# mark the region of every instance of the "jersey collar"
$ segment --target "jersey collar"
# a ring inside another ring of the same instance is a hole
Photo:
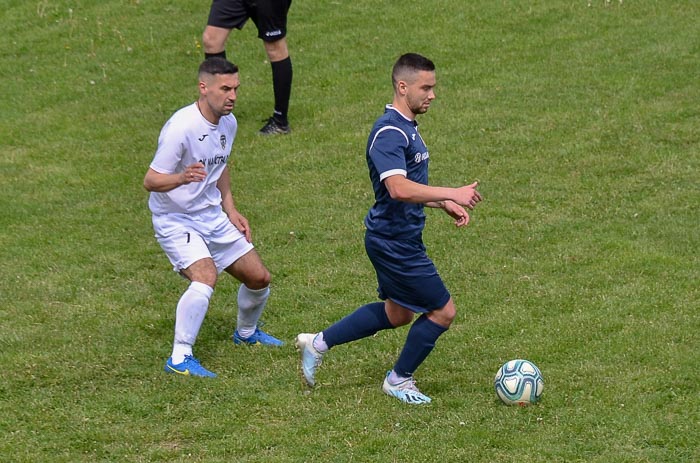
[[[397,109],[391,104],[386,104],[385,108],[385,112],[387,112],[391,110],[395,112],[397,114],[403,119],[407,122],[411,123],[414,127],[417,127],[418,123],[415,119],[412,120],[408,118],[404,115]]]

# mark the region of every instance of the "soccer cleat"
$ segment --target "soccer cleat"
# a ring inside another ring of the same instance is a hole
[[[289,124],[283,124],[277,121],[274,117],[270,117],[267,121],[265,125],[260,129],[259,133],[263,135],[289,134],[291,131]]]
[[[301,366],[304,379],[308,386],[313,387],[315,384],[315,373],[317,368],[321,365],[323,354],[315,349],[313,345],[313,341],[317,334],[309,333],[300,333],[296,339],[296,346],[301,354]]]
[[[165,365],[164,370],[168,373],[186,376],[207,377],[216,377],[217,375],[203,367],[196,358],[190,355],[186,355],[184,361],[181,363],[176,365],[172,363],[172,358],[168,359]]]
[[[264,332],[257,327],[255,331],[250,337],[244,338],[240,336],[237,329],[232,337],[234,343],[238,345],[242,344],[255,345],[282,346],[284,345],[284,342]]]
[[[425,395],[419,391],[415,384],[415,379],[411,377],[397,384],[391,384],[388,379],[391,372],[389,371],[383,383],[382,390],[387,394],[400,400],[405,403],[416,405],[431,403],[431,398]]]

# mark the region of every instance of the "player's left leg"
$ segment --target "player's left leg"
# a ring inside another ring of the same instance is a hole
[[[270,274],[256,251],[252,249],[239,258],[224,270],[242,283],[239,289],[237,299],[238,305],[237,324],[233,339],[236,344],[260,344],[276,346],[282,346],[283,342],[259,329],[258,324],[270,294],[269,286],[271,278]]]
[[[451,298],[444,307],[426,314],[421,315],[413,324],[410,329],[403,349],[394,367],[392,379],[405,378],[409,378],[428,356],[435,346],[437,340],[450,326],[456,314],[453,300]]]
[[[261,134],[269,135],[274,134],[287,134],[291,132],[288,119],[289,101],[290,101],[293,76],[293,68],[291,59],[289,55],[286,38],[282,38],[273,42],[264,41],[264,46],[270,62],[272,73],[272,77],[274,100],[274,109],[272,117],[268,120],[267,124],[260,130]]]
[[[285,134],[291,133],[288,118],[288,113],[293,77],[293,70],[286,39],[288,11],[291,5],[291,0],[258,0],[251,16],[258,29],[258,36],[263,42],[265,50],[270,62],[272,73],[273,89],[275,105],[273,115],[259,132],[264,135]]]
[[[412,325],[401,353],[392,370],[388,373],[383,385],[383,391],[407,403],[414,404],[428,403],[432,400],[420,392],[415,386],[413,374],[431,352],[435,346],[437,340],[449,327],[456,316],[456,312],[453,300],[450,298],[445,306],[439,309],[420,316]]]

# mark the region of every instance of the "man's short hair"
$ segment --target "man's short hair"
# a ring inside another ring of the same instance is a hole
[[[221,57],[212,57],[205,60],[200,64],[198,74],[200,77],[204,74],[216,75],[217,74],[235,74],[239,72],[238,66]]]
[[[407,53],[399,57],[392,70],[392,82],[395,89],[399,80],[405,79],[405,74],[413,74],[419,71],[435,71],[435,65],[431,60],[419,54],[413,53]]]

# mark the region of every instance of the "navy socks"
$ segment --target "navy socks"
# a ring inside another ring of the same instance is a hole
[[[394,372],[398,375],[406,378],[411,377],[420,364],[424,361],[433,349],[437,339],[448,329],[433,322],[424,314],[419,317],[413,324],[410,329],[403,349],[394,367]]]
[[[385,311],[383,302],[374,302],[361,307],[323,331],[323,339],[329,348],[370,336],[381,330],[395,328],[389,321]],[[435,346],[437,339],[448,329],[430,320],[424,313],[414,322],[409,330],[403,349],[393,369],[398,376],[406,378],[411,377],[415,371],[427,357]]]
[[[384,302],[376,302],[364,305],[323,331],[323,338],[329,348],[335,346],[370,336],[381,330],[395,328],[389,321],[384,308]]]

